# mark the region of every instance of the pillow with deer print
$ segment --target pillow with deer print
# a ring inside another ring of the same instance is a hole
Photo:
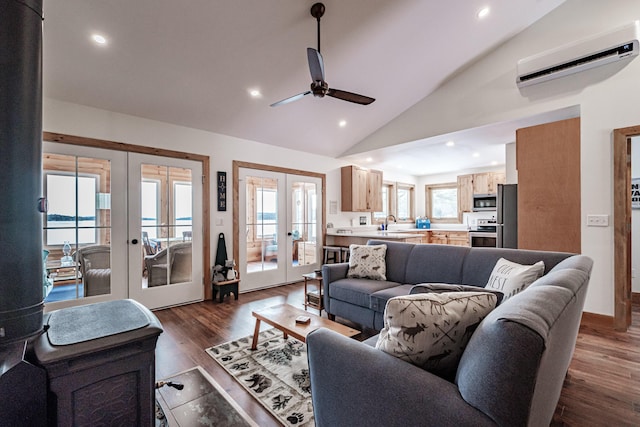
[[[453,380],[461,356],[471,336],[481,321],[497,306],[497,296],[492,292],[444,292],[407,295],[389,299],[384,312],[384,326],[379,335],[376,348],[429,371],[448,380]]]
[[[347,277],[358,278],[363,278],[375,280],[386,280],[386,255],[387,245],[362,245],[350,244],[350,250],[349,267]]]

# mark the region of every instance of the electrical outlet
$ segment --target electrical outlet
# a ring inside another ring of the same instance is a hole
[[[587,215],[587,226],[592,227],[605,227],[609,226],[609,216],[607,215]]]

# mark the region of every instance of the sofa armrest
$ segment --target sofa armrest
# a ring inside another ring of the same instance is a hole
[[[477,426],[496,425],[490,418],[464,401],[455,385],[428,372],[367,345],[321,327],[307,336],[308,359],[316,426],[370,426],[374,425],[395,426],[419,425],[424,426],[451,426],[472,425]]]
[[[330,289],[330,283],[334,282],[334,281],[346,278],[348,273],[349,263],[337,263],[333,264],[324,264],[322,267],[323,291],[323,298],[324,308],[328,314],[331,314],[329,298],[330,294],[329,287]]]

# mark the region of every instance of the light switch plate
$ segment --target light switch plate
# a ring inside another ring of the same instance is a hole
[[[587,215],[587,226],[592,227],[605,227],[609,226],[609,216],[607,215]]]

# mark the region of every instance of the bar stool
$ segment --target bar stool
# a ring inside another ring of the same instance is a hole
[[[348,262],[350,258],[350,248],[348,247],[341,247],[341,257],[343,262]]]
[[[338,263],[342,262],[341,259],[341,247],[331,246],[325,246],[323,247],[324,251],[324,264],[327,264],[330,259],[331,259],[333,263]]]

